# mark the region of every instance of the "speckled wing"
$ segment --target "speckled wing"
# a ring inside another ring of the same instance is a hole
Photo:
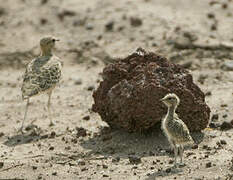
[[[61,70],[62,64],[58,57],[54,56],[41,56],[32,60],[28,65],[26,69],[26,71],[23,78],[23,82],[21,90],[22,90],[22,95],[23,99],[30,98],[28,97],[34,96],[47,91],[55,87],[58,82],[60,81],[61,77]]]
[[[193,143],[193,140],[185,123],[180,119],[179,118],[177,115],[178,114],[175,114],[174,119],[174,121],[172,121],[172,125],[168,125],[168,129],[170,127],[173,129],[168,132],[170,133],[172,137],[175,137],[176,141],[180,143]]]

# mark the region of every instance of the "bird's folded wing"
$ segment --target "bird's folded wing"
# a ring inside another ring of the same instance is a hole
[[[50,59],[50,60],[41,64],[35,64],[38,62],[35,60],[28,64],[24,77],[22,88],[22,93],[23,97],[30,97],[36,95],[52,88],[58,83],[61,77],[61,62],[56,59]]]

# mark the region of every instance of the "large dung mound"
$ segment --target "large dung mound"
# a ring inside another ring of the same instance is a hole
[[[167,107],[159,100],[168,93],[176,93],[180,98],[181,102],[177,109],[177,114],[187,125],[190,131],[199,131],[207,127],[210,114],[210,109],[205,102],[205,96],[198,86],[193,83],[192,75],[186,70],[179,65],[171,63],[165,58],[151,52],[147,52],[139,47],[136,52],[123,59],[120,59],[114,63],[105,67],[103,71],[103,80],[93,95],[94,98],[93,111],[99,113],[103,121],[107,122],[112,128],[122,128],[130,132],[140,131],[144,131],[152,127],[162,119],[166,115]]]

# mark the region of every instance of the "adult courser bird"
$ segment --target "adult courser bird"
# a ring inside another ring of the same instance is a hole
[[[55,46],[55,42],[59,40],[58,39],[53,37],[45,37],[40,40],[40,42],[41,54],[30,62],[27,66],[26,69],[25,73],[23,77],[23,82],[21,90],[22,92],[22,98],[27,101],[24,117],[22,124],[19,130],[23,132],[24,123],[26,119],[29,105],[29,99],[34,96],[38,95],[42,93],[47,93],[48,95],[48,101],[47,105],[49,116],[50,121],[50,125],[54,124],[52,120],[51,109],[51,95],[53,90],[59,82],[61,78],[62,61],[57,57],[58,56],[53,55],[52,51]]]

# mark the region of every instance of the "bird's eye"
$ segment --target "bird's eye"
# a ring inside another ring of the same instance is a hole
[[[54,42],[57,40],[53,39],[51,40]]]

